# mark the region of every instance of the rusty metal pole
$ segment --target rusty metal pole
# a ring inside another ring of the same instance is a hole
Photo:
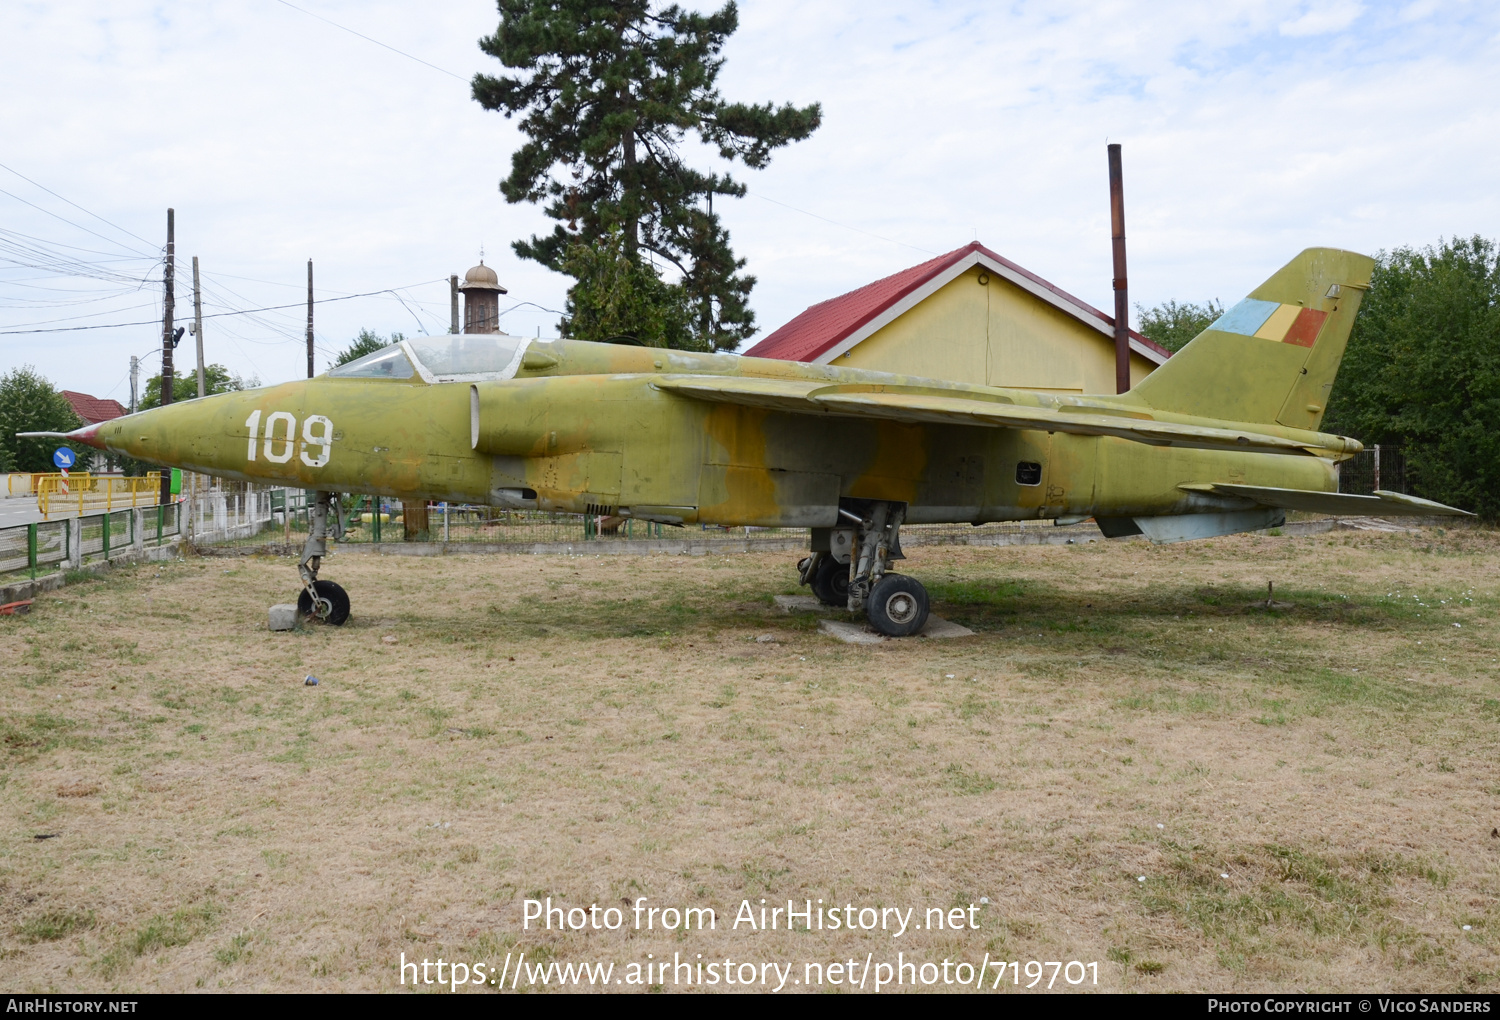
[[[165,406],[173,402],[173,389],[174,367],[173,363],[175,294],[174,285],[175,263],[175,210],[170,207],[167,211],[167,241],[165,253],[163,314],[163,339],[160,405]],[[159,503],[163,505],[170,502],[171,470],[164,468],[161,474]]]
[[[1117,393],[1123,393],[1130,389],[1129,335],[1129,314],[1122,170],[1120,144],[1108,144],[1108,158],[1112,235],[1115,357]]]
[[[307,273],[307,324],[306,331],[307,365],[307,376],[310,380],[315,375],[314,359],[314,308],[313,285],[313,262],[309,258]]]

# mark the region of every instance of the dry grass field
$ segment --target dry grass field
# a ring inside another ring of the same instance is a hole
[[[1495,619],[1500,533],[1427,529],[1402,535],[1343,531],[1310,537],[1246,536],[1164,548],[1138,542],[1006,549],[914,548],[906,569],[929,584],[936,611],[979,632],[972,638],[850,647],[818,634],[813,618],[781,615],[770,596],[796,591],[789,554],[718,557],[333,557],[324,572],[353,593],[349,626],[269,634],[265,608],[295,592],[288,559],[202,559],[126,569],[40,597],[30,616],[0,619],[0,969],[7,990],[397,990],[399,955],[493,964],[525,951],[530,961],[656,961],[673,956],[795,963],[864,959],[1096,961],[1101,990],[1495,990],[1500,987],[1500,640]],[[976,931],[731,931],[741,899],[917,909],[978,903]],[[549,896],[568,905],[714,906],[716,931],[522,931],[522,899]]]

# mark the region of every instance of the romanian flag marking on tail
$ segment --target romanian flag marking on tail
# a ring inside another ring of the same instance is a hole
[[[1326,312],[1299,306],[1247,298],[1230,309],[1208,328],[1222,332],[1232,333],[1311,348],[1327,316]]]

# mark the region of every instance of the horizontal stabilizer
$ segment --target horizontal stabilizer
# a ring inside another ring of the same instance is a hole
[[[920,423],[1027,429],[1095,436],[1112,436],[1152,445],[1294,454],[1344,452],[1342,439],[1338,451],[1311,447],[1303,441],[1246,430],[1155,421],[1141,413],[1114,408],[1091,412],[1075,408],[1064,410],[1016,404],[1002,394],[979,389],[833,384],[818,381],[716,376],[664,376],[654,384],[661,389],[702,400],[760,407],[798,414],[819,414]]]
[[[1369,495],[1362,495],[1219,483],[1198,483],[1178,486],[1183,490],[1243,498],[1264,506],[1315,513],[1356,516],[1451,516],[1474,517],[1472,513],[1414,496],[1381,490]]]

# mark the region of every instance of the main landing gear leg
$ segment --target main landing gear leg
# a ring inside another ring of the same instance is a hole
[[[927,622],[929,609],[926,589],[912,577],[890,572],[893,561],[905,558],[899,545],[899,530],[907,510],[904,503],[868,500],[846,500],[839,512],[840,524],[828,534],[828,551],[818,551],[799,563],[800,578],[825,604],[845,606],[851,612],[864,611],[874,630],[889,636],[907,636],[919,632]]]
[[[335,538],[342,533],[336,494],[319,490],[311,511],[309,533],[298,567],[304,590],[298,596],[298,609],[301,616],[334,625],[341,625],[349,618],[350,602],[347,593],[335,582],[317,579],[322,557],[326,555],[330,510],[333,514]]]

